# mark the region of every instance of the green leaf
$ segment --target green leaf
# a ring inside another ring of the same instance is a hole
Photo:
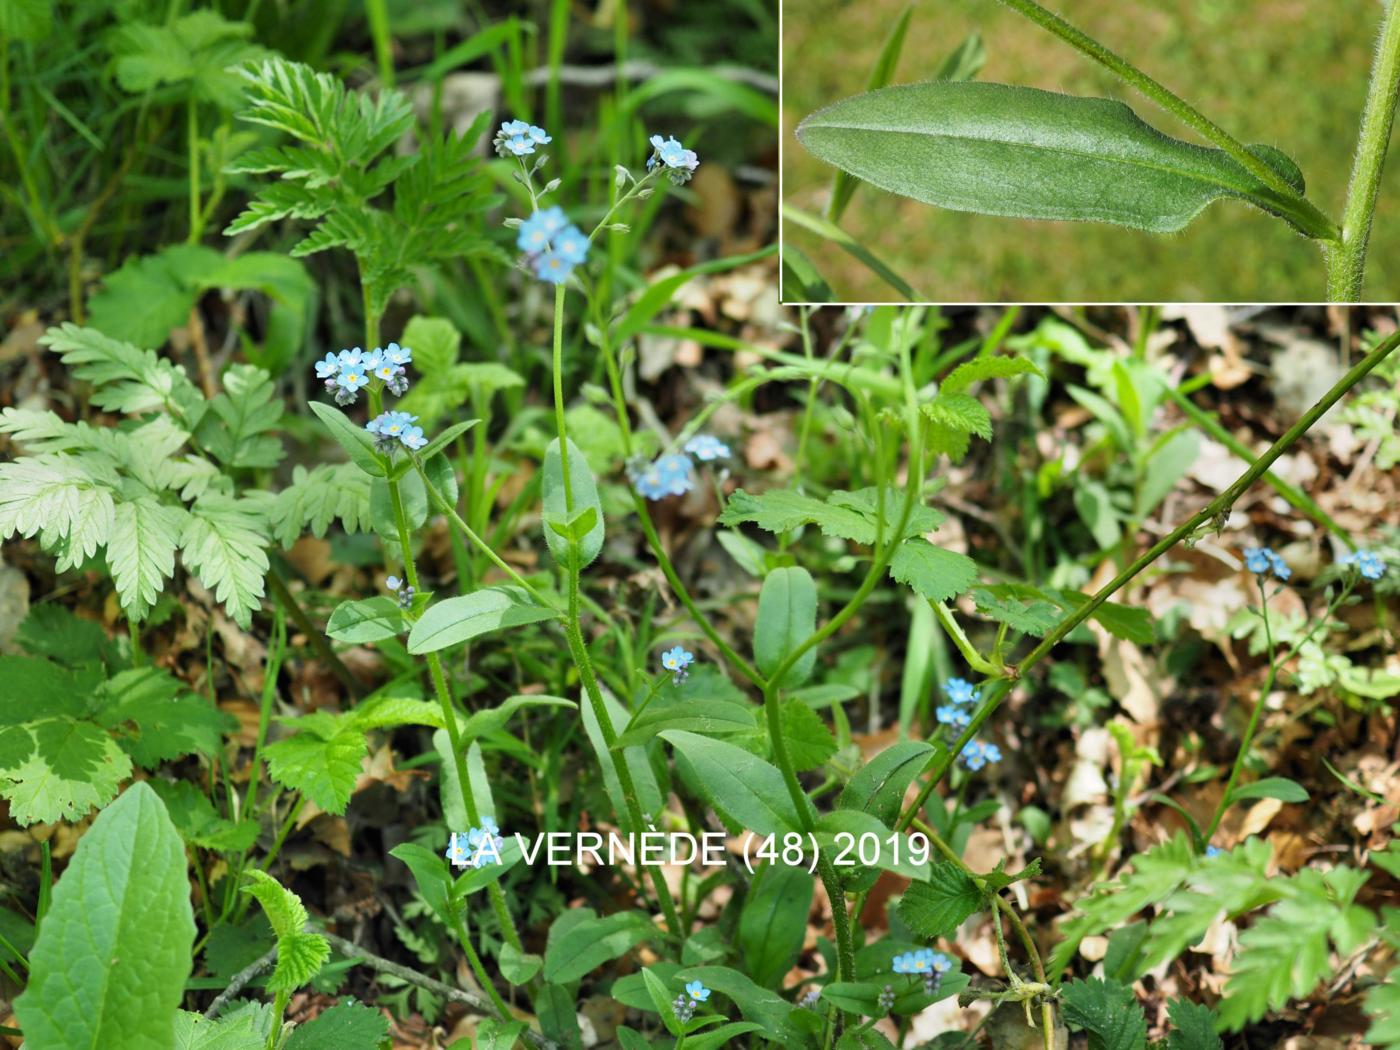
[[[544,958],[544,979],[552,983],[568,983],[578,980],[599,966],[622,955],[639,943],[660,937],[660,932],[646,915],[635,911],[624,911],[597,918],[590,909],[583,909],[587,914],[583,919],[574,921],[563,935],[556,939],[552,930]]]
[[[334,439],[361,470],[374,477],[386,477],[387,473],[384,457],[375,451],[373,437],[361,427],[355,425],[343,412],[331,405],[313,400],[309,404],[312,410],[325,425]]]
[[[0,540],[16,534],[26,537],[38,535],[45,550],[60,552],[56,569],[61,571],[79,566],[109,540],[115,519],[115,506],[110,489],[95,481],[76,458],[64,455],[44,454],[24,457],[0,464]]]
[[[816,586],[810,574],[801,567],[787,567],[772,570],[764,581],[760,594],[754,640],[755,659],[761,673],[770,679],[786,658],[815,633],[817,598]],[[816,661],[816,647],[812,646],[785,672],[780,685],[785,689],[797,688],[810,677]]]
[[[276,936],[278,951],[275,969],[267,984],[268,990],[274,992],[290,992],[310,982],[330,956],[329,944],[322,935],[304,930],[309,918],[299,897],[263,871],[251,868],[245,871],[242,890],[256,897],[266,914]]]
[[[736,701],[707,699],[698,703],[683,698],[672,702],[654,701],[639,715],[634,717],[619,736],[616,746],[627,747],[643,744],[666,729],[681,729],[708,736],[721,736],[738,733],[752,733],[755,729],[755,707]]]
[[[345,1001],[326,1010],[313,1020],[296,1026],[285,1045],[285,1050],[377,1050],[388,1034],[389,1022],[379,1011],[353,1001]]]
[[[186,376],[182,368],[150,351],[107,336],[99,331],[67,322],[46,332],[39,342],[59,354],[74,378],[94,385],[93,403],[104,410],[129,414],[163,410],[171,411],[184,429],[194,430],[207,407],[204,398]]]
[[[419,892],[423,899],[448,928],[452,928],[459,912],[453,902],[453,878],[443,857],[415,843],[403,843],[390,850],[390,855],[401,861],[409,868]]]
[[[0,796],[9,802],[11,817],[22,826],[66,820],[77,821],[93,809],[103,807],[115,797],[121,782],[132,774],[131,758],[108,736],[88,723],[57,719],[11,727],[0,734]],[[78,772],[78,776],[64,775],[59,767]]]
[[[1392,967],[1386,980],[1372,987],[1365,997],[1364,1010],[1371,1019],[1371,1024],[1364,1037],[1368,1044],[1380,1050],[1397,1050],[1400,1046],[1400,967]],[[1396,929],[1396,918],[1392,909],[1390,913],[1390,927]]]
[[[13,0],[0,6],[0,33],[12,41],[38,41],[48,36],[52,28],[52,0]]]
[[[524,1033],[529,1027],[524,1021],[504,1021],[490,1017],[482,1019],[476,1027],[476,1050],[511,1050],[523,1041]],[[453,1043],[452,1047],[458,1047],[461,1043]]]
[[[164,587],[164,581],[174,573],[174,554],[190,516],[182,507],[163,505],[150,496],[142,496],[138,499],[116,503],[111,532],[107,540],[107,556],[114,584],[123,607],[134,620],[143,620]]]
[[[424,378],[433,379],[457,364],[460,351],[461,335],[456,326],[446,318],[419,315],[411,318],[405,326],[399,340],[403,347],[412,349],[414,366]]]
[[[805,935],[807,915],[814,895],[814,879],[802,868],[770,863],[763,866],[751,883],[739,920],[737,943],[748,974],[762,987],[778,989],[800,953]]]
[[[1201,147],[1162,135],[1120,102],[997,84],[935,82],[886,88],[845,99],[809,116],[797,129],[798,140],[815,156],[888,191],[946,208],[1022,218],[1102,221],[1155,232],[1179,231],[1214,199],[1238,198],[1285,217],[1311,236],[1333,236],[1296,212],[1294,206],[1220,150]],[[1256,146],[1251,150],[1301,193],[1304,185],[1295,164],[1273,148]]]
[[[1168,1016],[1175,1029],[1168,1035],[1167,1050],[1224,1050],[1224,1045],[1215,1029],[1216,1020],[1214,1012],[1206,1006],[1193,1003],[1183,998],[1169,1000],[1168,1007]]]
[[[507,942],[501,945],[498,961],[501,973],[511,984],[518,986],[525,984],[532,980],[543,964],[543,958],[536,954],[525,953]]]
[[[999,355],[980,357],[957,366],[940,384],[940,391],[945,394],[962,394],[973,384],[993,378],[1004,378],[1024,374],[1032,374],[1043,377],[1043,372],[1028,358]]]
[[[183,16],[164,26],[129,21],[113,34],[117,81],[126,92],[142,94],[160,85],[187,85],[188,96],[232,110],[238,106],[241,94],[239,77],[228,68],[264,54],[263,48],[244,42],[254,28],[247,22],[228,22],[216,11],[200,10]]]
[[[1091,979],[1083,981],[1071,981],[1062,986],[1062,1000],[1067,1023],[1088,1033],[1089,1050],[1146,1050],[1146,1017],[1141,1007],[1136,1003],[1131,989],[1116,982]]]
[[[779,770],[775,766],[732,744],[680,730],[667,730],[659,734],[676,748],[678,758],[688,764],[693,773],[692,784],[730,824],[763,835],[800,831],[803,826]]]
[[[627,746],[616,752],[609,749],[592,703],[582,703],[580,715],[587,736],[601,767],[605,790],[617,813],[624,815],[628,812],[628,800],[623,792],[617,771],[617,764],[619,760],[627,763],[643,816],[655,815],[662,807],[662,796],[645,748],[638,746]],[[604,707],[614,727],[626,723],[626,713],[619,702],[609,694],[603,694]],[[640,834],[644,829],[634,829]]]
[[[1167,495],[1186,474],[1198,457],[1200,446],[1200,436],[1194,429],[1177,433],[1162,443],[1148,456],[1142,471],[1142,480],[1136,495],[1134,513],[1141,520],[1153,512]]]
[[[905,893],[899,905],[900,917],[923,938],[951,937],[960,925],[982,906],[982,894],[975,882],[959,867],[949,862],[940,862],[932,865],[928,882],[913,882]]]
[[[1049,602],[1036,598],[1026,601],[1019,599],[1013,591],[1000,586],[974,589],[972,595],[978,613],[990,619],[1007,624],[1012,629],[1038,637],[1043,637],[1054,629],[1060,618],[1058,610]]]
[[[768,1038],[777,1041],[782,1045],[801,1046],[807,1041],[798,1037],[790,1020],[800,1015],[800,1010],[771,990],[757,985],[746,975],[730,967],[711,965],[686,967],[673,976],[681,984],[698,979],[713,991],[728,997],[739,1009],[745,1018],[760,1025]]]
[[[766,531],[781,534],[806,524],[816,524],[824,535],[851,540],[866,545],[874,545],[877,535],[876,490],[872,488],[854,492],[834,491],[823,501],[786,489],[771,489],[757,495],[738,489],[729,497],[719,520],[723,524],[732,526],[750,521]],[[932,531],[942,520],[942,514],[925,507],[915,507],[908,530],[911,534]],[[887,521],[893,517],[902,493],[889,488],[886,501]]]
[[[395,637],[404,631],[405,627],[401,608],[395,600],[385,596],[377,596],[373,598],[342,602],[336,607],[327,623],[326,634],[333,639],[353,644],[362,644]]]
[[[325,738],[312,731],[304,731],[268,746],[264,752],[270,777],[282,786],[299,791],[323,810],[335,814],[344,814],[356,783],[367,748],[363,731],[348,726]]]
[[[559,707],[577,709],[577,704],[568,699],[540,694],[510,696],[497,706],[476,711],[471,714],[462,727],[461,734],[463,740],[468,741],[496,732],[504,728],[513,714],[519,709],[529,707]]]
[[[176,1015],[191,968],[191,953],[195,931],[184,847],[156,794],[146,784],[137,783],[103,811],[83,836],[67,868],[54,887],[52,900],[29,958],[29,984],[13,1005],[30,1050],[72,1050],[75,1046],[108,1050],[169,1050],[173,1043]]]
[[[923,741],[897,741],[870,759],[847,784],[836,802],[839,808],[866,811],[885,824],[892,824],[898,813],[910,784],[928,764],[928,759],[934,748]]]
[[[780,709],[780,727],[790,760],[797,771],[816,769],[830,759],[837,749],[837,740],[820,716],[802,700],[794,698],[783,702]]]
[[[131,257],[120,268],[104,276],[102,287],[89,298],[88,321],[92,328],[112,338],[141,346],[160,347],[168,341],[172,329],[188,324],[190,312],[199,296],[197,278],[218,268],[224,262],[221,253],[202,245],[177,244],[150,255]]]
[[[492,588],[453,598],[430,605],[408,635],[408,651],[413,654],[434,652],[493,631],[555,618],[559,615],[554,610],[531,604],[521,604],[514,593]]]
[[[364,532],[369,527],[371,478],[354,464],[320,464],[308,472],[300,465],[294,466],[292,482],[278,493],[268,508],[274,537],[283,548],[290,548],[308,527],[316,537],[324,536],[332,520],[339,519],[347,532]]]
[[[1230,805],[1243,801],[1266,798],[1276,799],[1288,803],[1296,803],[1307,802],[1309,793],[1297,782],[1285,777],[1267,777],[1258,781],[1236,787],[1230,795]]]
[[[889,575],[898,582],[906,584],[923,597],[934,602],[947,601],[965,592],[976,581],[979,571],[976,562],[965,555],[937,547],[920,537],[914,537],[902,543],[896,550],[889,567]]]
[[[265,520],[260,509],[250,499],[237,500],[215,492],[203,496],[191,507],[180,542],[184,563],[226,608],[231,619],[245,630],[251,625],[251,612],[260,609],[269,564],[266,552]]]
[[[580,558],[577,568],[581,570],[595,559],[601,550],[604,538],[603,511],[592,472],[582,451],[569,440],[568,450],[571,505],[574,515],[591,508],[597,516],[578,546]],[[547,448],[543,465],[542,501],[545,520],[567,521],[570,516],[566,507],[563,469],[557,437]],[[572,543],[545,525],[544,534],[549,550],[559,564],[568,566]]]
[[[153,777],[149,783],[165,805],[172,823],[185,843],[223,852],[235,852],[249,849],[257,837],[259,826],[254,820],[245,820],[238,823],[219,817],[211,801],[198,787],[187,781],[169,781]]]
[[[935,426],[964,434],[975,434],[985,440],[990,440],[993,432],[989,413],[980,402],[968,395],[944,390],[921,406],[923,412]]]
[[[223,391],[213,398],[196,434],[199,444],[229,468],[272,468],[284,457],[281,440],[267,433],[278,427],[283,415],[282,400],[278,398],[270,375],[262,369],[249,364],[236,364],[227,369],[222,376]]]
[[[220,710],[207,698],[191,692],[176,678],[160,668],[146,667],[120,672],[105,683],[99,692],[105,701],[96,721],[118,733],[118,741],[137,763],[151,769],[161,762],[196,753],[212,756],[218,753],[222,734],[237,726],[235,720]]]
[[[271,1004],[263,1004],[266,1015],[247,1009],[215,1019],[206,1018],[199,1014],[182,1010],[178,1012],[175,1024],[175,1050],[264,1050],[268,1041],[271,1024]],[[265,1031],[259,1022],[265,1019]]]

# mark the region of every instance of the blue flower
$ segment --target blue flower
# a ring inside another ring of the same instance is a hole
[[[1212,844],[1207,846],[1205,850],[1204,856],[1208,859],[1214,858],[1220,856],[1224,851]]]
[[[419,450],[427,444],[427,440],[423,434],[422,428],[417,426],[411,426],[406,428],[400,437],[401,442],[407,447],[412,450]]]
[[[358,364],[343,365],[335,378],[336,387],[352,394],[369,384],[369,376],[365,369]]]
[[[571,224],[561,208],[554,206],[535,212],[519,226],[516,245],[525,252],[537,277],[554,284],[565,282],[575,266],[586,261],[589,245],[588,240],[575,225]]]
[[[687,673],[687,669],[694,661],[694,655],[678,645],[662,654],[661,661],[663,668],[675,674],[677,681],[683,680]]]
[[[410,348],[403,347],[392,341],[383,351],[385,359],[392,364],[403,366],[412,362],[412,352]]]
[[[454,867],[463,868],[474,866],[468,847],[468,839],[466,833],[452,832],[450,836],[448,848],[445,852],[445,856]]]
[[[1250,572],[1260,576],[1267,576],[1272,574],[1282,581],[1288,580],[1291,575],[1291,570],[1277,553],[1267,547],[1249,547],[1244,550],[1246,566]]]
[[[659,458],[632,477],[634,486],[639,493],[649,500],[657,501],[673,495],[683,495],[693,487],[694,478],[692,465],[688,457],[678,454],[668,454]]]
[[[936,716],[939,723],[950,726],[959,730],[966,728],[971,722],[971,713],[965,708],[954,705],[943,705],[936,708]]]
[[[1000,761],[1002,757],[1000,750],[995,744],[985,743],[974,740],[967,743],[962,751],[960,757],[965,767],[971,771],[979,771],[989,763],[995,763]]]
[[[945,954],[926,948],[896,955],[892,961],[892,970],[896,973],[915,975],[946,972],[952,968],[952,962]]]
[[[340,370],[341,364],[339,356],[333,353],[327,353],[326,357],[316,363],[316,374],[319,379],[333,378]]]
[[[673,137],[664,139],[659,135],[651,135],[650,141],[654,151],[647,163],[648,170],[652,170],[659,164],[664,166],[668,175],[677,183],[683,183],[691,177],[698,164],[698,158],[695,152],[687,149]]]
[[[401,411],[385,411],[366,424],[366,430],[377,436],[376,445],[383,451],[391,451],[396,442],[415,450],[423,447],[426,443],[421,427],[415,425],[417,416]]]
[[[945,694],[950,701],[956,704],[965,704],[980,702],[980,690],[976,689],[971,683],[961,677],[955,677],[944,683],[942,687]]]
[[[404,371],[404,369],[397,365],[383,360],[373,371],[373,376],[387,384]]]
[[[472,866],[480,868],[489,865],[503,863],[500,853],[504,847],[504,839],[500,836],[499,828],[491,817],[483,817],[481,827],[473,827],[465,835],[472,854]]]
[[[534,154],[535,146],[549,143],[552,139],[543,129],[529,124],[521,120],[513,120],[502,123],[492,142],[498,155],[504,157]]]
[[[403,585],[403,581],[396,576],[391,575],[386,578],[385,584],[388,589],[392,591],[398,591]]]
[[[685,991],[694,1002],[706,1002],[710,996],[711,992],[700,980],[695,980],[685,984]]]
[[[1362,549],[1352,553],[1344,554],[1339,560],[1339,564],[1347,566],[1354,566],[1362,577],[1374,581],[1381,579],[1385,574],[1387,567],[1386,563],[1379,555],[1374,552]]]
[[[707,462],[722,458],[729,458],[731,454],[730,447],[711,435],[700,434],[693,437],[685,444],[684,450],[699,460]]]

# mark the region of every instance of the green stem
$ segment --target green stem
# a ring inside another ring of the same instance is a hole
[[[1343,216],[1340,243],[1327,254],[1329,299],[1334,302],[1357,302],[1360,297],[1371,228],[1400,89],[1400,3],[1390,0],[1383,22],[1370,80]]]
[[[608,751],[613,751],[617,735],[602,695],[580,628],[580,568],[576,542],[571,540],[565,569],[568,586],[568,607],[565,622],[565,630],[568,646]],[[552,372],[558,444],[560,448],[566,520],[573,518],[573,502],[567,455],[568,440],[563,396],[562,335],[564,288],[563,284],[556,286]],[[615,764],[618,782],[633,828],[639,833],[645,826],[626,753],[618,753]],[[685,935],[675,904],[659,868],[648,864],[647,869],[663,911],[669,931],[679,939]]]
[[[192,96],[187,103],[187,139],[189,174],[189,226],[188,243],[197,243],[202,231],[200,203],[200,183],[197,114],[195,101]]]
[[[501,1019],[507,1021],[512,1020],[512,1014],[487,973],[480,957],[471,941],[469,934],[460,915],[455,915],[454,920],[454,931],[471,967],[477,978],[479,983],[488,995]]]
[[[393,88],[395,84],[395,76],[390,35],[388,5],[385,0],[366,0],[365,7],[373,44],[378,72],[381,83],[384,88]]]
[[[905,810],[897,824],[898,830],[907,827],[962,750],[1004,699],[1014,681],[1037,663],[1106,601],[1162,555],[1203,525],[1222,515],[1309,429],[1339,400],[1400,345],[1400,332],[1386,338],[1352,368],[1229,487],[1206,506],[1148,550],[1054,628],[1019,664],[1008,667],[1003,677],[992,681],[982,705],[952,747],[935,757],[930,768],[931,775],[912,804]]]
[[[1216,145],[1283,199],[1281,203],[1291,219],[1313,237],[1326,241],[1335,241],[1340,233],[1333,222],[1277,172],[1221,127],[1166,87],[1114,52],[1033,0],[1000,0],[1005,4],[1107,68],[1137,90]]]

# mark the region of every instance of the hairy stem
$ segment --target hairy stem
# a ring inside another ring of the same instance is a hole
[[[1371,228],[1400,89],[1400,2],[1389,0],[1372,69],[1343,216],[1340,244],[1326,253],[1328,264],[1328,296],[1332,302],[1357,302],[1360,297]]]

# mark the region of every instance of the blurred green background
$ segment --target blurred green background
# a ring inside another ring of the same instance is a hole
[[[1326,295],[1321,252],[1285,224],[1239,201],[1216,202],[1179,235],[1156,235],[1100,224],[1020,220],[950,212],[862,185],[839,223],[931,301],[1317,301]],[[1382,3],[1373,0],[1061,0],[1053,9],[1164,83],[1244,142],[1274,144],[1296,159],[1307,178],[1309,197],[1335,218],[1341,211]],[[906,6],[906,0],[783,0],[783,165],[785,201],[814,214],[824,213],[835,169],[810,156],[792,134],[800,120],[820,107],[863,90],[889,28]],[[979,79],[1120,99],[1164,133],[1196,142],[1205,141],[1075,50],[994,0],[928,0],[916,5],[893,84],[927,80],[968,33],[981,31],[989,57]],[[1364,297],[1392,301],[1400,291],[1400,150],[1393,139],[1373,232]],[[783,237],[811,257],[838,301],[887,301],[898,294],[847,253],[788,220]]]

